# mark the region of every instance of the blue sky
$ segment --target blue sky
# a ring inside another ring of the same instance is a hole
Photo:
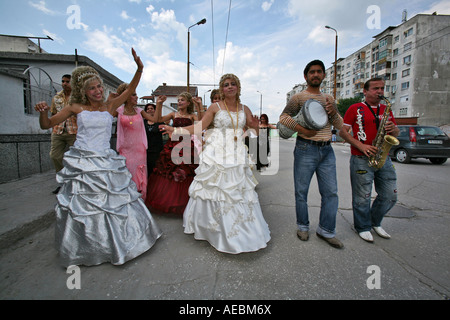
[[[74,54],[76,48],[79,55],[87,56],[124,81],[130,81],[136,69],[130,51],[133,46],[143,60],[145,67],[143,77],[137,91],[139,96],[148,95],[164,82],[170,85],[185,85],[187,80],[186,70],[187,52],[187,28],[205,17],[208,23],[191,28],[190,59],[191,63],[190,84],[217,84],[222,73],[235,73],[242,81],[242,100],[254,113],[259,114],[261,93],[263,98],[263,113],[267,113],[271,122],[276,122],[286,103],[286,94],[295,85],[303,82],[303,68],[310,60],[321,59],[328,69],[334,60],[335,32],[324,28],[328,24],[339,31],[339,57],[346,57],[371,41],[372,37],[388,27],[400,24],[403,10],[407,9],[409,18],[419,13],[450,14],[450,1],[411,0],[406,2],[398,0],[340,0],[231,0],[223,0],[74,0],[70,1],[38,0],[0,1],[0,29],[2,34],[29,36],[51,36],[55,41],[41,41],[41,46],[49,53]],[[370,5],[379,9],[379,27],[367,23],[374,17]],[[211,86],[199,86],[199,93],[202,97],[206,93],[207,103]]]

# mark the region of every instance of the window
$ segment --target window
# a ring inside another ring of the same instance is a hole
[[[397,68],[398,62],[398,60],[397,60],[393,62],[393,68]]]
[[[399,116],[407,116],[408,108],[400,108],[399,112]]]
[[[412,35],[413,35],[413,28],[412,28],[408,29],[408,30],[404,32],[404,37],[406,38]]]
[[[399,53],[399,49],[397,48],[393,50],[393,56],[397,56]]]
[[[397,35],[394,39],[394,43],[395,43],[399,42],[399,36]]]
[[[444,135],[443,131],[439,128],[435,127],[420,127],[418,128],[417,129],[417,134],[420,136],[444,136]]]
[[[409,65],[411,62],[411,55],[404,57],[403,60],[403,64],[405,64]]]
[[[410,42],[404,45],[404,52],[408,51],[412,49],[412,42]]]
[[[386,49],[379,53],[379,59],[382,59],[387,57],[389,53],[390,52]]]
[[[402,96],[400,99],[400,102],[403,103],[408,102],[409,101],[409,97],[407,94],[406,96]]]
[[[402,76],[403,78],[409,76],[410,74],[410,69],[407,69],[402,71]]]
[[[392,74],[392,80],[396,80],[397,78],[397,73],[393,73],[395,74]]]

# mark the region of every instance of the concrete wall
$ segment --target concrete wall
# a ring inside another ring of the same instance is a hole
[[[36,173],[42,173],[53,169],[53,165],[49,157],[50,147],[50,135],[46,134],[41,135],[0,135],[0,164],[1,168],[0,173],[0,183],[16,179],[24,178]]]
[[[450,51],[449,47],[450,43],[450,37],[448,31],[450,17],[446,16],[419,16],[417,24],[417,36],[415,48],[414,79],[414,87],[412,101],[412,113],[419,115],[418,124],[441,126],[450,124]]]
[[[0,121],[2,124],[0,127],[0,134],[44,134],[50,132],[45,130],[41,130],[39,125],[38,114],[25,114],[24,109],[24,96],[22,79],[4,74],[0,74]]]

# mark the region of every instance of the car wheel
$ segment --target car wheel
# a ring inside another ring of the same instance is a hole
[[[406,163],[406,164],[410,162],[411,158],[408,153],[405,149],[399,149],[398,151],[397,149],[395,156],[396,160],[400,163]]]
[[[447,158],[430,158],[428,159],[432,162],[430,163],[437,164],[444,164],[447,160]]]

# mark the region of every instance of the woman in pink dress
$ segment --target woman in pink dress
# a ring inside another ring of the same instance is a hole
[[[117,126],[117,143],[116,148],[118,153],[126,158],[126,165],[132,176],[132,180],[136,183],[137,189],[141,194],[144,201],[146,200],[148,179],[147,168],[147,139],[143,119],[144,118],[151,121],[158,122],[161,114],[162,104],[165,100],[165,96],[158,97],[156,114],[153,116],[136,106],[138,98],[136,93],[134,92],[124,105],[118,108],[115,115],[118,117]],[[117,94],[119,95],[126,90],[128,84],[124,83],[117,88]]]

